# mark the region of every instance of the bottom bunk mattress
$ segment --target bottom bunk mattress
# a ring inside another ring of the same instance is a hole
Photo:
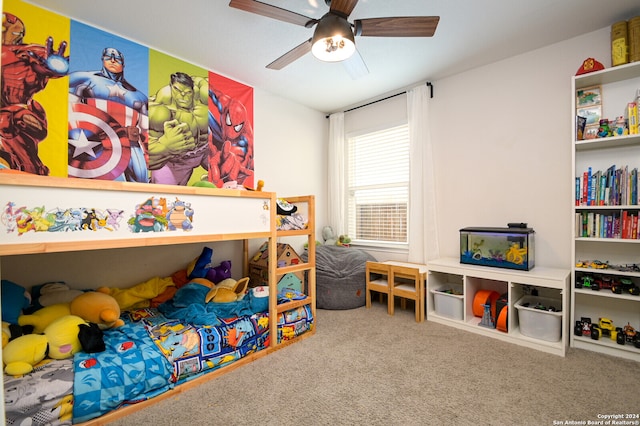
[[[14,377],[4,374],[4,399],[5,419],[7,425],[72,425],[74,372],[72,359],[59,360],[45,359],[36,365],[31,373],[20,377]]]
[[[4,376],[6,424],[56,425],[86,422],[123,406],[137,403],[154,397],[182,383],[268,347],[270,342],[268,313],[264,313],[221,319],[214,325],[197,325],[174,318],[168,318],[155,308],[144,308],[123,313],[124,326],[104,331],[105,351],[96,353],[77,352],[72,360],[45,360],[30,373],[21,377]],[[292,339],[312,329],[314,320],[310,306],[303,306],[278,314],[278,340],[283,341]]]

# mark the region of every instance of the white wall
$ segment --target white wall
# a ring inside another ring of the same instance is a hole
[[[505,226],[509,222],[525,222],[536,231],[536,265],[570,268],[571,216],[574,179],[571,163],[572,138],[571,79],[586,58],[593,57],[610,67],[609,28],[592,33],[464,73],[434,82],[435,95],[432,105],[431,126],[434,149],[440,255],[459,257],[459,229],[468,226]]]
[[[316,211],[316,234],[320,235],[322,227],[327,224],[327,179],[326,175],[327,161],[328,121],[324,114],[259,90],[255,90],[255,149],[256,162],[255,178],[264,180],[266,191],[276,192],[278,196],[315,195]],[[301,255],[303,241],[287,241]],[[257,250],[259,244],[256,240],[249,246]]]

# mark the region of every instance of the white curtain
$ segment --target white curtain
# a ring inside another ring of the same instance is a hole
[[[345,167],[344,163],[345,151],[344,120],[344,112],[339,112],[330,115],[329,143],[328,162],[328,179],[329,223],[332,228],[336,237],[345,233]]]
[[[407,91],[407,104],[410,144],[410,195],[409,218],[409,247],[408,262],[425,263],[439,257],[436,210],[436,200],[433,164],[432,144],[428,125],[430,93],[429,88],[424,84]]]

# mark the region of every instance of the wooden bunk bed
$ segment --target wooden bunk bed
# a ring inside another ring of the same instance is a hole
[[[0,256],[140,247],[239,240],[243,240],[244,275],[248,270],[250,240],[268,240],[268,273],[269,283],[268,322],[269,344],[219,368],[213,369],[189,379],[140,402],[124,406],[81,424],[86,425],[102,425],[175,395],[311,335],[315,332],[315,324],[291,339],[279,338],[278,320],[286,313],[302,307],[311,313],[311,321],[315,320],[316,311],[315,268],[315,200],[313,196],[299,196],[285,198],[289,203],[299,206],[309,219],[303,229],[280,231],[277,227],[276,193],[200,187],[186,187],[46,177],[13,173],[0,173],[0,204],[4,212],[1,223]],[[48,212],[61,211],[71,207],[85,207],[123,212],[118,222],[95,224],[91,231],[38,232],[33,227],[26,231],[10,221],[21,206],[29,208],[42,207]],[[277,239],[281,237],[302,237],[307,239],[308,259],[306,263],[281,267],[276,263]],[[181,208],[173,218],[185,219],[182,206],[186,205],[192,214],[187,223],[165,217],[164,227],[162,231],[140,220],[145,204],[162,206],[166,210],[173,211],[178,204]],[[305,297],[287,301],[278,300],[277,282],[279,277],[292,272],[306,275]],[[4,403],[0,415],[5,418]]]

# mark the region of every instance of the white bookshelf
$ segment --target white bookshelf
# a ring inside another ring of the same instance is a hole
[[[570,303],[571,313],[571,323],[570,346],[640,361],[640,348],[636,348],[632,343],[620,344],[608,337],[593,340],[590,336],[574,334],[574,325],[583,318],[589,318],[592,323],[597,323],[601,317],[612,320],[615,327],[622,327],[628,323],[640,333],[640,296],[627,293],[616,294],[606,287],[597,291],[582,287],[583,276],[587,275],[595,281],[610,280],[619,284],[622,279],[629,279],[636,285],[640,285],[640,272],[610,268],[598,269],[582,266],[580,262],[597,260],[612,265],[625,265],[640,264],[640,239],[594,236],[583,236],[577,221],[577,215],[618,215],[640,213],[640,205],[629,202],[619,205],[592,206],[586,205],[577,205],[574,198],[573,215],[571,293]],[[575,178],[581,176],[590,166],[593,172],[606,170],[614,164],[617,168],[627,166],[629,171],[635,168],[640,169],[640,134],[583,140],[576,140],[576,90],[600,85],[603,117],[611,119],[625,114],[627,103],[632,102],[640,85],[640,61],[571,78],[572,114],[572,185],[575,185]]]

